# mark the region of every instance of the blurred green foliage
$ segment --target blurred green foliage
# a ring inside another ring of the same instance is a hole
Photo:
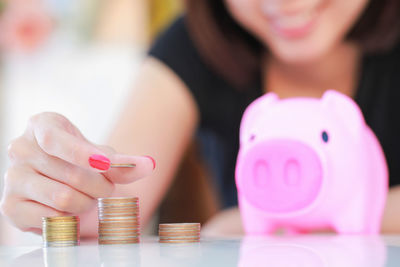
[[[4,0],[0,0],[0,14],[2,14],[2,13],[5,8],[6,4]]]

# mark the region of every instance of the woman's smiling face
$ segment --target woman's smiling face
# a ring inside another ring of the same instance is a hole
[[[368,4],[368,0],[225,0],[226,6],[236,21],[254,35],[266,45],[274,56],[279,60],[288,63],[307,63],[321,58],[337,45],[342,42],[348,32],[356,22]]]

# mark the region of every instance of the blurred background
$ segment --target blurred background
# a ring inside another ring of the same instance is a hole
[[[69,118],[90,140],[100,143],[104,142],[123,103],[124,96],[132,89],[131,84],[153,38],[177,16],[182,12],[182,0],[0,0],[0,162],[0,172],[3,176],[8,163],[6,154],[8,143],[23,132],[29,117],[39,112],[48,111],[60,112]],[[0,245],[11,244],[27,245],[41,241],[41,237],[19,231],[11,226],[0,216]],[[105,112],[102,118],[96,116],[95,111],[100,108]]]

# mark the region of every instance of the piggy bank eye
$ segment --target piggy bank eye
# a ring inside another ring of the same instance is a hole
[[[250,142],[254,141],[256,136],[253,134],[251,136],[250,134],[249,140]]]
[[[322,135],[322,139],[326,144],[328,142],[329,138],[328,133],[325,131],[323,131],[321,137]]]

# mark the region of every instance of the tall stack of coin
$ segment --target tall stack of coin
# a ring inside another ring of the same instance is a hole
[[[171,224],[159,224],[159,243],[186,243],[199,242],[200,238],[200,223],[175,223]]]
[[[58,217],[42,217],[43,229],[43,238],[44,246],[49,247],[72,246],[79,245],[79,216],[60,216]]]
[[[138,243],[140,239],[139,204],[139,199],[136,197],[114,197],[112,198],[99,198],[98,201],[99,235],[99,244],[119,244]]]

